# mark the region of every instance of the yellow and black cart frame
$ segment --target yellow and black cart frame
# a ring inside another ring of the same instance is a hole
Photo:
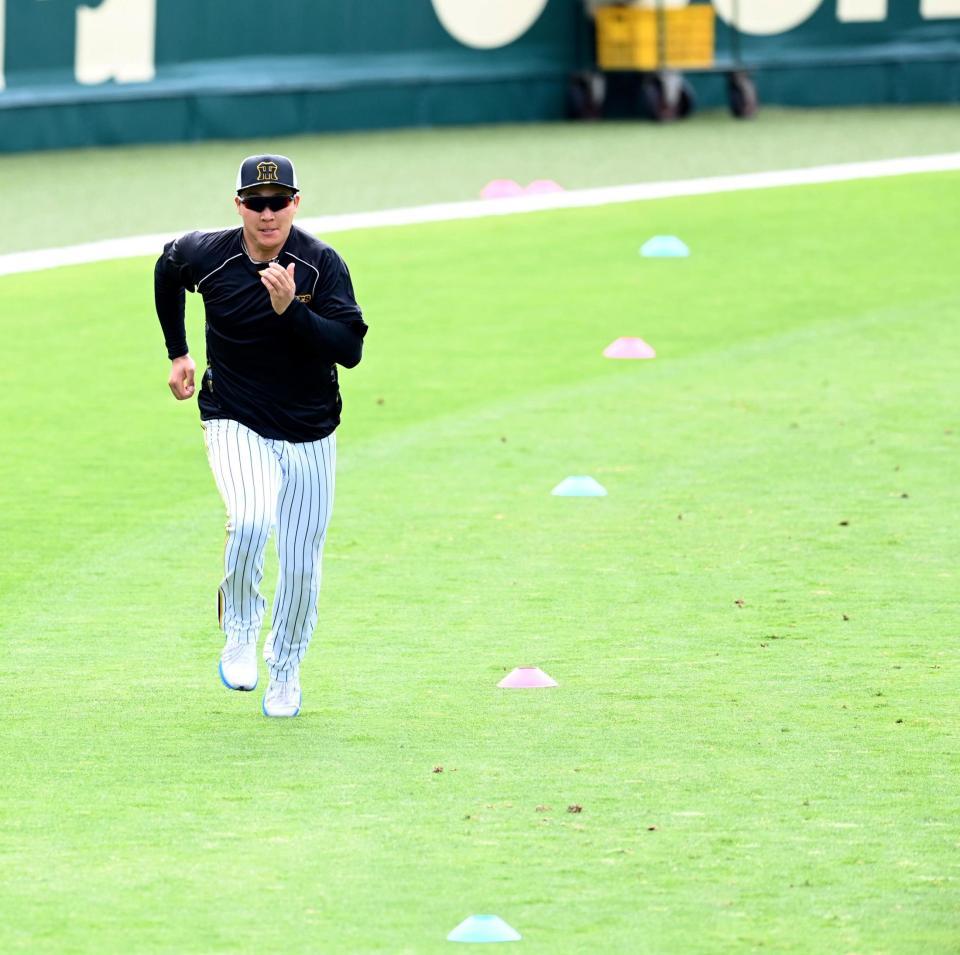
[[[568,93],[568,112],[572,118],[598,118],[603,112],[607,83],[612,74],[631,74],[637,77],[638,111],[660,121],[684,117],[693,111],[695,100],[692,87],[683,75],[693,71],[726,74],[728,103],[733,115],[741,119],[754,116],[759,104],[755,86],[741,59],[738,7],[738,0],[733,0],[731,21],[727,32],[730,38],[729,51],[721,57],[716,50],[716,12],[711,2],[695,2],[682,6],[669,5],[663,0],[657,0],[654,4],[625,3],[598,5],[585,2],[585,19],[594,19],[593,69],[577,71],[571,78]]]

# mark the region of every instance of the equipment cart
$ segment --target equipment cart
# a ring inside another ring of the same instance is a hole
[[[759,106],[755,86],[741,58],[738,6],[740,0],[732,0],[730,23],[718,29],[713,3],[694,0],[688,5],[679,6],[666,0],[648,0],[644,3],[601,5],[584,0],[585,19],[589,25],[591,12],[595,19],[594,67],[572,74],[568,89],[568,111],[571,118],[598,118],[603,115],[608,81],[628,74],[635,77],[636,111],[647,114],[657,121],[665,121],[689,115],[694,109],[694,92],[683,74],[693,72],[726,74],[728,106],[735,117],[744,118],[753,117]],[[722,35],[728,48],[724,55],[717,50],[717,35]]]

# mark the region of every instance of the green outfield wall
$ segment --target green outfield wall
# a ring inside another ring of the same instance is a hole
[[[13,151],[101,144],[168,141],[414,125],[555,119],[565,116],[566,88],[570,72],[592,65],[591,23],[582,0],[86,0],[0,0],[0,151]],[[713,0],[718,16],[716,51],[719,64],[740,60],[754,71],[763,102],[801,105],[909,102],[960,102],[960,0]],[[691,74],[704,104],[722,101],[718,75]]]

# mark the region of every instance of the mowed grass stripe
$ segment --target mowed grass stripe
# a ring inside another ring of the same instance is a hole
[[[930,267],[951,240],[945,197],[958,189],[956,175],[914,177],[898,188],[885,183],[860,183],[732,197],[703,198],[459,226],[437,226],[341,238],[375,329],[362,371],[344,376],[348,413],[342,436],[348,442],[500,400],[509,402],[529,388],[573,383],[593,374],[597,342],[639,330],[656,344],[663,361],[847,312],[913,301],[916,288],[926,300],[953,293],[950,269]],[[29,334],[13,334],[6,378],[19,397],[17,422],[31,450],[24,463],[12,456],[5,486],[25,504],[7,520],[37,527],[82,503],[88,534],[108,506],[117,522],[157,508],[153,487],[139,480],[141,439],[154,446],[154,422],[161,423],[162,465],[178,489],[205,482],[206,464],[195,452],[198,432],[177,422],[164,387],[166,365],[151,311],[149,263],[135,261],[88,270],[69,269],[40,281],[34,275],[9,278],[3,283],[15,328],[29,327]],[[681,231],[696,248],[690,262],[645,263],[633,254],[648,233]],[[191,296],[194,352],[203,352],[198,302]],[[876,226],[877,203],[883,203],[884,221],[896,223],[891,235]],[[124,487],[121,496],[100,475],[108,469]],[[53,535],[36,534],[31,542],[47,560],[44,545]],[[810,221],[810,228],[793,232],[783,228],[795,221]],[[57,462],[66,456],[77,466],[66,472]],[[90,293],[77,295],[76,281],[89,283]],[[545,257],[543,228],[554,238]]]
[[[558,390],[536,394],[515,405],[513,421],[474,415],[461,418],[457,433],[450,424],[379,453],[380,443],[359,446],[346,472],[351,475],[341,550],[333,546],[328,560],[355,562],[358,541],[350,531],[366,510],[377,510],[383,520],[399,507],[420,533],[386,540],[365,560],[391,560],[413,569],[430,556],[429,544],[460,543],[450,533],[458,515],[474,534],[496,538],[507,528],[532,540],[519,565],[528,569],[539,553],[551,561],[562,557],[570,542],[553,527],[551,519],[566,522],[576,514],[578,538],[613,532],[616,523],[628,520],[647,530],[685,520],[682,532],[697,540],[704,516],[700,497],[710,496],[709,520],[729,520],[720,509],[730,506],[735,523],[762,509],[769,485],[777,487],[776,506],[792,508],[792,537],[782,539],[780,558],[812,548],[837,548],[866,531],[861,547],[889,528],[903,534],[914,522],[924,526],[949,502],[936,472],[917,469],[918,459],[934,463],[952,450],[952,436],[935,419],[921,432],[901,413],[908,405],[887,390],[885,410],[872,393],[851,393],[842,382],[847,351],[872,333],[874,357],[860,362],[875,380],[891,381],[901,363],[936,365],[943,305],[909,314],[910,327],[920,332],[905,355],[901,334],[903,316],[888,310],[869,322],[862,317],[811,334],[776,336],[746,359],[741,346],[723,352],[724,363],[734,360],[746,381],[732,385],[726,373],[711,372],[702,356],[656,368],[633,365],[633,374],[593,380],[570,395]],[[102,598],[102,579],[123,582],[122,567],[132,564],[155,568],[156,579],[140,582],[143,595],[169,596],[157,588],[177,570],[190,585],[198,548],[214,552],[202,539],[194,542],[192,527],[221,521],[219,502],[204,486],[181,503],[183,513],[145,537],[122,538],[117,548],[93,554],[75,570],[82,579],[68,590],[72,606],[23,604],[22,619],[69,629],[115,612]],[[601,476],[617,502],[556,502],[546,492],[573,464]],[[816,363],[824,396],[801,411],[799,404],[807,383],[784,386],[779,356],[786,344],[797,362]],[[949,525],[942,526],[922,554],[914,537],[906,559],[927,561],[946,573],[951,561]],[[651,423],[678,413],[685,419],[653,442]],[[456,436],[463,443],[456,471],[438,469]],[[779,556],[769,546],[738,557],[738,564]],[[386,460],[396,472],[398,489],[384,486],[378,478]],[[927,377],[923,386],[950,395],[947,375]],[[635,554],[610,551],[605,569],[615,570]],[[566,427],[551,435],[543,433],[544,416],[565,420]],[[543,524],[516,531],[516,525],[531,510]],[[408,595],[437,600],[429,580]],[[571,449],[567,434],[588,434],[580,449]],[[605,434],[589,434],[593,417],[603,421]],[[62,653],[62,648],[39,644],[33,652]],[[435,497],[420,493],[432,473]],[[949,423],[950,406],[946,400],[936,413]],[[898,390],[909,398],[915,384],[904,381]],[[767,436],[763,444],[751,439],[758,428]],[[907,486],[918,500],[903,504]],[[896,534],[875,544],[901,543]],[[177,539],[191,540],[190,548],[177,548]],[[901,469],[906,454],[914,466]],[[700,568],[707,577],[717,566]]]
[[[724,110],[698,114],[694,123],[663,126],[631,120],[597,124],[551,123],[394,130],[287,137],[270,141],[269,149],[295,158],[304,193],[303,214],[310,216],[474,199],[491,178],[512,178],[525,185],[536,179],[553,179],[572,189],[781,169],[788,164],[797,167],[939,153],[960,151],[960,132],[952,103],[930,106],[811,109],[765,107],[755,123],[736,124]],[[0,236],[0,254],[169,230],[171,236],[191,227],[223,227],[236,221],[230,189],[240,158],[264,151],[263,140],[229,141],[119,147],[0,155],[0,176],[8,182],[30,167],[32,189],[6,196],[12,222],[30,222],[30,230],[12,230]],[[157,189],[172,169],[186,164],[191,170],[192,189]],[[101,191],[109,181],[111,202],[91,204],[84,198]]]
[[[445,933],[470,911],[496,911],[521,930],[531,951],[722,952],[740,949],[950,951],[957,896],[953,841],[958,648],[950,639],[958,545],[949,528],[950,464],[957,457],[955,292],[948,266],[957,253],[947,201],[957,176],[757,196],[664,203],[650,220],[628,209],[542,216],[539,230],[440,225],[382,237],[342,237],[373,327],[366,362],[344,378],[348,413],[317,641],[305,665],[305,713],[282,728],[257,717],[258,695],[232,696],[216,684],[213,603],[222,516],[191,409],[170,406],[142,264],[93,271],[71,315],[33,295],[35,341],[13,339],[22,415],[4,425],[15,455],[6,470],[33,520],[7,525],[25,573],[7,591],[11,714],[1,748],[9,779],[0,789],[0,855],[18,875],[0,903],[10,948],[37,951],[261,951],[281,934],[291,951],[443,951]],[[506,667],[537,662],[562,681],[556,692],[511,695],[493,689]],[[644,262],[635,248],[652,231],[677,231],[695,248],[690,262]],[[598,353],[617,334],[644,334],[661,352],[655,362],[607,363]],[[593,472],[612,492],[602,501],[555,500],[547,492],[563,475]],[[77,290],[86,269],[50,277]],[[583,239],[582,268],[568,246]]]

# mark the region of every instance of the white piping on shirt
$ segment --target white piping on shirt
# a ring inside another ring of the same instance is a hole
[[[311,291],[311,296],[315,296],[316,285],[319,279],[319,271],[316,267],[295,255],[288,252],[286,254],[297,261],[301,262],[315,271],[316,275]]]
[[[243,253],[239,253],[225,260],[220,266],[213,270],[198,281],[195,286],[195,290],[199,292],[200,285],[218,271],[231,261],[242,256]]]

